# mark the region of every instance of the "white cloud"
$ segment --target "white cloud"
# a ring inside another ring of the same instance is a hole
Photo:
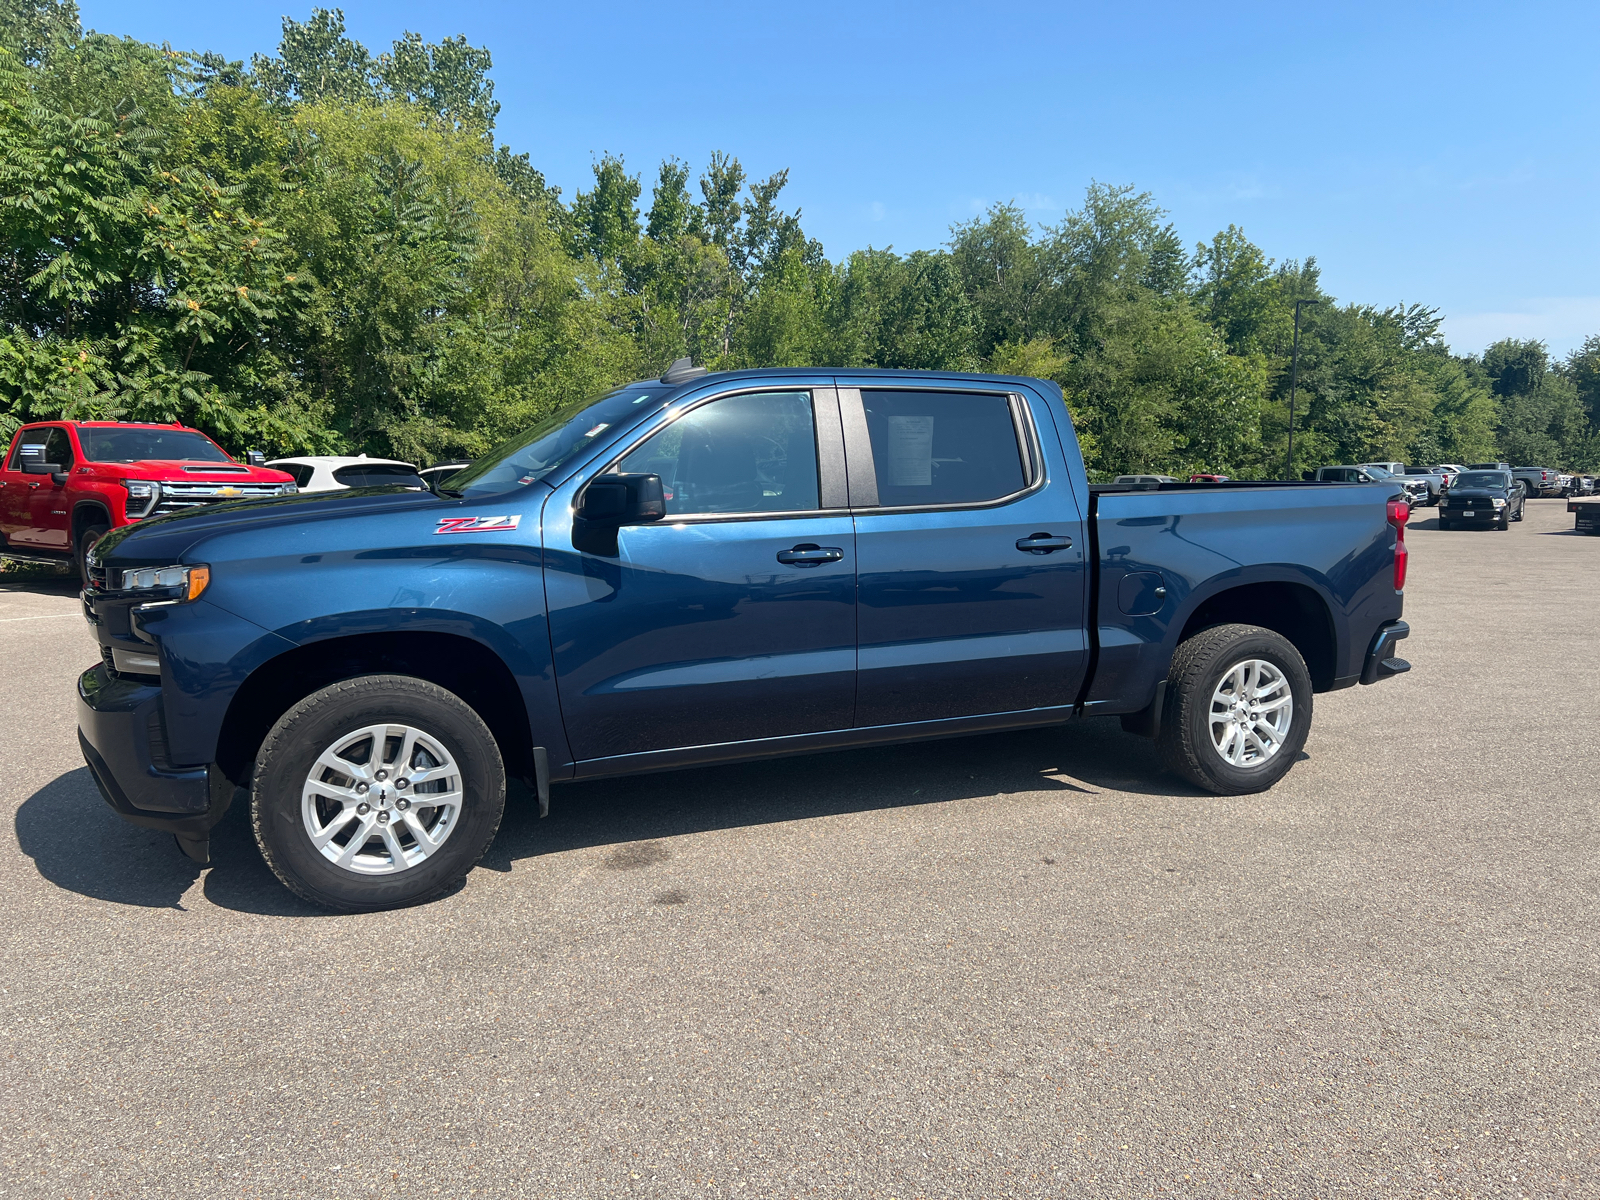
[[[1447,341],[1456,353],[1479,352],[1492,343],[1505,338],[1538,339],[1547,343],[1553,356],[1560,357],[1579,346],[1586,337],[1600,333],[1600,296],[1531,298],[1519,302],[1516,307],[1505,311],[1462,313],[1446,316],[1443,329]]]

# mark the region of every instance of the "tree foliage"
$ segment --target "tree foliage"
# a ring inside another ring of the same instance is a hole
[[[433,44],[408,31],[377,55],[349,36],[341,10],[313,9],[305,22],[285,18],[277,51],[242,63],[82,31],[74,0],[0,0],[0,432],[47,415],[178,419],[201,426],[235,449],[362,450],[418,459],[473,455],[569,399],[652,373],[685,354],[713,368],[784,365],[990,371],[1047,377],[1063,387],[1092,470],[1276,476],[1335,460],[1465,461],[1500,456],[1552,465],[1594,465],[1600,442],[1600,336],[1556,364],[1540,342],[1501,342],[1474,358],[1450,353],[1432,307],[1341,304],[1323,291],[1315,259],[1274,263],[1234,224],[1189,251],[1153,198],[1130,187],[1091,184],[1080,207],[1042,229],[1008,203],[953,227],[946,246],[904,253],[871,247],[831,261],[785,201],[787,171],[752,177],[737,157],[717,152],[700,172],[669,158],[650,177],[605,154],[568,203],[525,155],[497,142],[491,55],[458,36]],[[1286,463],[1294,301],[1318,301],[1303,309],[1293,464]]]

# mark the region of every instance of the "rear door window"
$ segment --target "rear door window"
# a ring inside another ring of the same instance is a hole
[[[7,464],[8,470],[21,471],[25,461],[46,461],[44,457],[44,448],[51,430],[47,427],[23,430]]]
[[[1025,445],[1018,438],[1024,431],[1006,395],[955,392],[865,389],[861,392],[876,473],[879,504],[884,507],[911,507],[978,504],[1010,496],[1026,489],[1030,472]]]
[[[811,393],[794,391],[728,396],[693,409],[624,456],[616,468],[623,473],[653,473],[661,476],[667,516],[813,511],[819,507],[819,468]]]

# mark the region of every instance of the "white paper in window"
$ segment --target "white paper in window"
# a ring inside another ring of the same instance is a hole
[[[889,482],[891,486],[932,486],[932,444],[934,420],[933,415],[901,416],[887,416],[888,466]]]

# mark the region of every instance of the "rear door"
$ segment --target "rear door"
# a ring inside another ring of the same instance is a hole
[[[1086,541],[1079,499],[1074,496],[1052,417],[1038,398],[996,388],[881,386],[863,378],[861,387],[841,386],[839,394],[845,432],[859,579],[857,726],[873,726],[1072,705],[1086,669]]]
[[[545,506],[546,589],[557,682],[570,745],[578,761],[851,728],[855,697],[855,540],[846,500],[838,406],[831,386],[786,383],[693,400],[664,417],[606,469],[660,474],[668,506],[665,521],[619,530],[616,556],[576,548],[572,536],[572,507],[588,472],[558,489]]]
[[[25,461],[46,461],[45,452],[51,426],[37,426],[21,430],[0,476],[0,527],[9,543],[18,547],[41,548],[47,544],[43,539],[43,531],[35,526],[35,500],[41,491],[48,491],[51,485],[49,476],[24,474],[22,468]]]

